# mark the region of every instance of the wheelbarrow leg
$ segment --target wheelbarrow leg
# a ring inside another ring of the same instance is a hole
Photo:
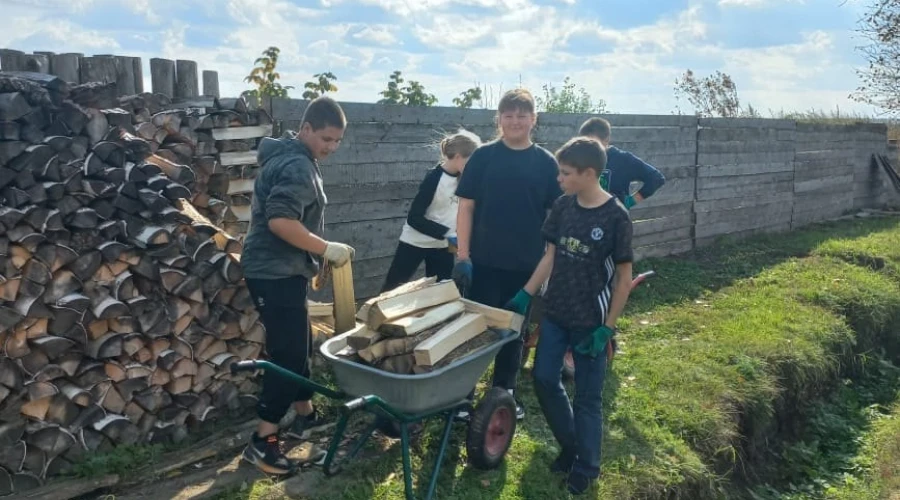
[[[447,413],[443,435],[431,478],[427,495],[425,500],[431,500],[434,494],[441,466],[449,443],[451,431],[453,426],[454,416],[457,410],[454,410]]]
[[[415,500],[413,492],[409,437],[408,423],[402,422],[400,426],[401,436],[402,459],[405,487],[405,495],[407,500]]]

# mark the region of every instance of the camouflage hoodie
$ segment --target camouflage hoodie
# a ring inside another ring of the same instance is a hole
[[[308,147],[298,139],[295,133],[289,131],[280,138],[263,138],[258,149],[259,174],[255,181],[252,200],[250,228],[244,242],[241,263],[245,277],[253,279],[277,279],[301,275],[310,279],[318,273],[320,256],[311,254],[289,244],[270,231],[268,221],[274,218],[290,218],[300,220],[309,231],[320,236],[324,236],[324,210],[327,202],[318,165]]]

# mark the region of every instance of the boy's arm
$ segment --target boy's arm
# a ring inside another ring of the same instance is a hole
[[[554,261],[555,249],[555,245],[551,243],[547,243],[544,255],[538,264],[530,279],[523,288],[527,293],[533,297],[547,280],[552,272]]]
[[[459,199],[456,230],[457,236],[457,260],[466,261],[470,259],[470,248],[473,220],[476,202],[484,167],[483,162],[484,151],[483,147],[475,150],[469,159],[461,176],[455,193]]]
[[[423,180],[411,205],[407,218],[407,223],[414,229],[430,237],[437,239],[443,239],[447,234],[449,228],[437,222],[430,220],[425,217],[425,213],[432,202],[441,178],[443,174],[443,170],[439,166],[429,172]]]
[[[632,196],[636,202],[640,202],[650,197],[660,188],[664,185],[666,181],[665,177],[660,171],[637,156],[629,152],[625,152],[623,156],[626,160],[628,164],[628,171],[633,172],[634,180],[642,181],[643,185],[639,191]]]
[[[613,260],[616,264],[615,274],[613,283],[612,298],[609,310],[606,318],[605,325],[613,329],[626,304],[631,291],[633,254],[632,243],[633,224],[628,215],[623,213],[616,229],[616,240],[613,252]]]
[[[475,206],[475,200],[460,197],[457,218],[457,256],[458,260],[470,260],[470,247],[471,235]]]
[[[615,276],[613,284],[612,299],[605,323],[610,329],[615,329],[618,318],[624,309],[630,294],[632,278],[632,262],[624,262],[616,265]]]
[[[305,179],[298,175],[294,175],[284,180],[273,187],[266,199],[266,215],[268,228],[274,234],[286,242],[299,249],[318,255],[325,255],[328,247],[347,246],[329,242],[311,232],[301,221],[304,211],[305,201],[315,199],[316,192],[311,179]],[[337,260],[345,260],[342,254]]]

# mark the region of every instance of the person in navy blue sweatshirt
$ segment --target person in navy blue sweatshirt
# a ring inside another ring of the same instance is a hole
[[[439,281],[450,279],[455,260],[449,246],[456,246],[456,224],[459,201],[456,192],[458,181],[470,156],[481,144],[480,138],[475,134],[466,130],[461,130],[444,138],[440,143],[441,162],[426,174],[412,203],[400,236],[398,245],[381,292],[390,290],[409,281],[421,263],[425,261],[425,273],[427,277],[435,276]]]
[[[611,131],[611,125],[607,120],[597,117],[589,119],[583,123],[579,130],[579,136],[585,136],[597,139],[606,147],[607,161],[607,168],[601,175],[601,183],[605,183],[604,189],[618,198],[629,210],[638,203],[650,197],[665,184],[666,180],[663,174],[657,169],[631,153],[610,145]],[[630,191],[631,182],[640,181],[644,185],[633,195]]]

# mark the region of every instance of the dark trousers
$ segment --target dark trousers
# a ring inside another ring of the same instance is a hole
[[[246,278],[247,285],[266,331],[266,343],[265,348],[271,362],[293,372],[308,378],[310,377],[310,362],[312,340],[307,305],[308,280],[301,276],[271,280]],[[284,416],[293,402],[311,400],[314,391],[298,387],[287,380],[267,371],[263,376],[262,389],[257,406],[257,414],[261,420],[277,425]]]
[[[426,277],[436,276],[439,281],[451,278],[454,262],[454,256],[445,248],[420,248],[401,241],[398,245],[393,259],[387,274],[385,282],[381,290],[382,293],[410,281],[421,263],[425,261],[425,273]]]
[[[531,278],[532,271],[513,271],[473,264],[472,281],[467,298],[491,307],[502,308],[527,282]],[[522,358],[524,341],[521,335],[517,339],[504,345],[495,357],[493,380],[493,386],[511,390],[516,388],[518,373]],[[469,396],[474,396],[474,392]]]
[[[541,323],[541,335],[536,350],[533,373],[535,393],[550,428],[565,454],[575,457],[573,469],[591,478],[599,477],[603,426],[602,394],[607,366],[607,356],[604,352],[594,358],[572,351],[575,368],[575,383],[574,406],[570,402],[561,378],[563,359],[567,350],[571,347],[573,334],[545,318]]]

